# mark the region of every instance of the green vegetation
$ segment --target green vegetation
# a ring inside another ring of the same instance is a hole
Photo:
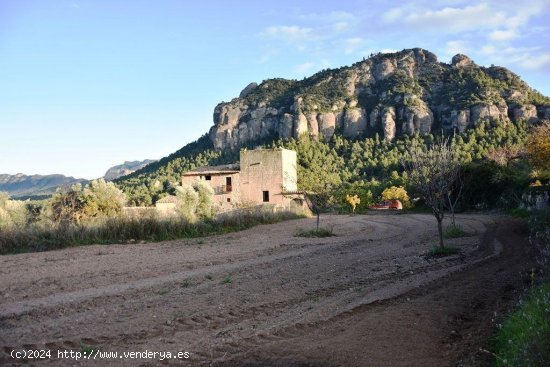
[[[466,235],[466,233],[460,225],[455,224],[451,224],[445,229],[444,233],[444,237],[449,239],[452,238],[457,238],[462,237]]]
[[[401,163],[410,159],[409,147],[414,143],[430,146],[436,139],[431,135],[423,136],[401,136],[393,142],[388,142],[376,136],[357,140],[347,139],[335,134],[329,141],[318,140],[305,136],[298,139],[263,141],[264,147],[282,147],[296,151],[298,156],[298,183],[301,190],[317,191],[321,188],[328,186],[332,187],[331,206],[346,206],[345,198],[347,194],[360,196],[361,202],[355,210],[362,213],[374,202],[378,201],[383,190],[392,186],[403,186],[413,199],[416,193],[410,189],[408,176]],[[526,123],[481,122],[477,127],[452,137],[452,142],[464,167],[465,188],[459,209],[475,209],[516,206],[516,197],[530,182],[528,165],[522,160],[516,160],[504,167],[487,159],[488,153],[503,146],[523,146],[527,137],[528,127]],[[215,151],[206,144],[207,136],[183,148],[179,153],[148,166],[143,169],[116,181],[116,185],[128,196],[129,203],[133,205],[148,205],[162,197],[174,193],[183,173],[199,166],[232,163],[239,160],[238,151]],[[263,144],[256,141],[249,146]],[[206,147],[201,151],[198,146]],[[517,174],[518,170],[525,173]]]
[[[329,237],[334,236],[332,229],[323,228],[321,227],[322,228],[312,229],[306,229],[300,228],[296,230],[295,236],[300,237]]]
[[[459,249],[455,247],[449,246],[443,246],[445,247],[438,246],[434,246],[425,254],[425,258],[427,259],[439,257],[443,257],[453,255],[458,253]]]
[[[224,284],[231,284],[233,281],[232,277],[229,275],[225,277],[222,282]]]
[[[237,231],[252,227],[259,224],[272,223],[283,220],[297,218],[293,213],[244,213],[239,215],[222,217],[217,220],[208,220],[191,223],[178,218],[164,219],[153,216],[135,217],[115,217],[89,223],[55,226],[46,226],[36,225],[0,231],[0,254],[43,251],[87,244],[134,243],[141,240],[152,242],[185,238],[194,238]]]
[[[550,282],[547,282],[533,289],[527,298],[503,323],[499,329],[494,340],[495,360],[496,366],[512,366],[517,367],[546,366],[550,365],[550,343],[548,343],[550,332]]]

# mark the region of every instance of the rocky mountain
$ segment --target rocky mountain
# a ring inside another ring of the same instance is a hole
[[[103,178],[108,181],[111,181],[123,176],[130,174],[142,168],[151,163],[156,162],[155,160],[150,160],[149,159],[142,161],[126,161],[120,165],[114,166],[108,169]]]
[[[73,177],[68,177],[60,174],[44,175],[25,175],[20,173],[15,175],[4,174],[0,174],[0,191],[9,193],[10,197],[23,199],[31,197],[35,198],[46,197],[52,195],[58,187],[66,187],[78,183],[84,183],[88,181],[84,179],[77,179]]]
[[[402,134],[425,134],[443,129],[449,131],[454,129],[460,132],[475,126],[482,120],[497,121],[515,121],[525,119],[532,123],[544,119],[550,119],[550,100],[531,88],[516,75],[505,68],[496,66],[484,67],[476,65],[469,57],[459,54],[454,56],[450,64],[439,62],[433,53],[419,48],[413,48],[394,53],[377,54],[347,67],[324,70],[302,80],[270,79],[259,84],[251,83],[232,101],[219,103],[214,109],[214,126],[210,129],[209,136],[216,149],[235,148],[252,141],[271,137],[278,138],[298,137],[304,133],[329,139],[336,131],[349,138],[372,136],[377,133],[390,141]]]

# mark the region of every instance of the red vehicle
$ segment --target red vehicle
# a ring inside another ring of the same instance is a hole
[[[393,209],[394,210],[401,210],[403,209],[402,204],[399,200],[388,200],[390,201],[385,201],[375,204],[374,205],[370,207],[370,209],[383,210]]]

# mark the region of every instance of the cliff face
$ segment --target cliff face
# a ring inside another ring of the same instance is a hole
[[[463,131],[483,120],[515,121],[525,119],[532,123],[550,117],[550,99],[533,90],[516,75],[504,68],[493,66],[489,68],[480,67],[465,55],[456,55],[449,64],[439,62],[434,54],[428,51],[416,48],[390,54],[379,54],[348,67],[325,70],[301,81],[280,79],[269,79],[260,84],[250,83],[233,101],[219,103],[214,110],[214,124],[209,134],[215,148],[237,147],[247,142],[266,137],[295,138],[304,133],[329,139],[337,130],[347,137],[360,137],[378,133],[389,141],[401,134],[426,134],[439,129]]]

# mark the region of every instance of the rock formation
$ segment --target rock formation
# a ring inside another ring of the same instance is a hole
[[[495,123],[524,119],[531,123],[550,118],[550,100],[533,90],[516,75],[504,68],[493,66],[489,68],[478,66],[467,56],[459,54],[452,58],[451,64],[439,62],[434,54],[423,49],[415,48],[389,54],[378,54],[348,67],[324,70],[302,81],[279,79],[266,80],[260,84],[252,83],[245,87],[238,97],[229,102],[222,102],[214,109],[214,124],[209,134],[215,148],[238,147],[248,142],[267,137],[280,138],[298,138],[303,134],[330,139],[336,132],[350,138],[359,138],[377,133],[389,141],[402,134],[428,134],[436,129],[455,130],[462,132],[484,120]]]

